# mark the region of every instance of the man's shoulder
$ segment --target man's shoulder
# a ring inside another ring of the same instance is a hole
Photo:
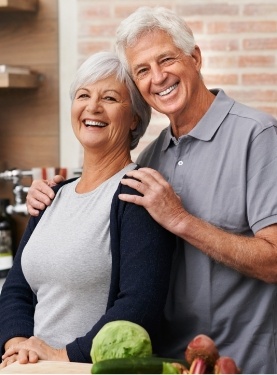
[[[266,128],[272,126],[277,126],[277,119],[270,114],[257,108],[250,106],[238,101],[235,99],[229,96],[221,89],[212,89],[211,91],[216,97],[214,107],[216,107],[218,112],[218,106],[222,106],[222,103],[226,105],[226,106],[230,105],[230,109],[228,111],[231,116],[236,119],[236,123],[241,123],[242,121],[244,125],[254,126],[257,127]]]
[[[233,106],[230,111],[230,115],[235,115],[241,118],[244,122],[248,119],[250,123],[260,126],[263,128],[266,128],[272,126],[277,126],[277,119],[270,114],[266,112],[256,108],[251,107],[242,103],[235,101]]]

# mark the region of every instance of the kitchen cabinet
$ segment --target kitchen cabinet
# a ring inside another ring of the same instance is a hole
[[[35,88],[39,86],[40,79],[41,75],[33,73],[27,74],[18,74],[6,72],[4,73],[0,73],[0,88]]]
[[[11,72],[7,71],[7,72],[0,72],[0,88],[33,88],[38,87],[40,78],[39,74],[36,74],[32,72],[28,74],[23,74]],[[0,12],[33,12],[37,11],[38,4],[36,0],[0,0]]]
[[[59,167],[59,149],[60,145],[59,132],[59,34],[58,0],[0,0],[0,127],[0,173],[7,170],[18,169],[24,171],[37,167]],[[17,248],[28,221],[28,217],[20,214],[13,214],[15,224],[14,235],[15,247]],[[12,182],[0,179],[0,198],[9,198],[12,205],[15,201]],[[31,177],[24,177],[21,182],[25,186],[29,186],[31,182]],[[26,69],[20,74],[18,68]]]
[[[37,0],[0,0],[0,11],[10,12],[11,11],[22,11],[33,12],[37,10]]]

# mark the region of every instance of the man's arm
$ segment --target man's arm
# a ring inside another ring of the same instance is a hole
[[[212,258],[248,276],[262,280],[268,283],[277,283],[277,224],[272,225],[260,230],[251,238],[229,233],[189,214],[182,205],[180,200],[169,183],[155,170],[148,168],[141,168],[141,169],[128,172],[127,175],[136,179],[122,179],[122,184],[130,186],[140,192],[144,196],[120,194],[119,199],[134,203],[145,207],[150,214],[160,225],[191,244]]]
[[[64,180],[63,176],[59,175],[55,175],[53,180],[34,180],[28,191],[26,199],[26,203],[29,214],[33,216],[38,216],[40,211],[46,208],[46,206],[49,206],[55,195],[54,190],[53,192],[52,187]]]

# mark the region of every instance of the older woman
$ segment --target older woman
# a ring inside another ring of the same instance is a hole
[[[3,356],[2,368],[18,359],[21,363],[35,362],[39,359],[85,362],[91,362],[90,353],[93,338],[105,323],[115,320],[127,320],[140,324],[149,332],[154,348],[158,337],[162,313],[168,289],[172,249],[175,243],[174,236],[157,224],[143,207],[120,201],[117,195],[121,193],[138,194],[135,190],[119,184],[125,173],[137,167],[131,160],[130,149],[134,148],[145,131],[150,119],[150,108],[142,98],[132,81],[114,54],[103,51],[92,56],[82,64],[71,87],[72,108],[71,113],[73,131],[85,150],[82,177],[64,182],[55,188],[56,196],[51,205],[37,217],[32,217],[23,236],[12,268],[3,287],[0,299],[0,343]]]

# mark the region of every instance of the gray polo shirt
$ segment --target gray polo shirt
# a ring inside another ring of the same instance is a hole
[[[165,129],[155,141],[147,147],[138,160],[138,164],[159,170],[180,196],[184,206],[191,214],[227,231],[247,236],[253,236],[255,232],[269,225],[277,222],[277,121],[271,116],[238,103],[229,97],[221,90],[211,90],[217,96],[209,110],[190,133],[177,139],[173,137],[169,128]],[[207,334],[215,340],[221,354],[233,357],[244,373],[277,373],[276,354],[277,303],[276,298],[277,287],[252,278],[248,278],[236,271],[216,262],[188,243],[180,240],[175,255],[172,272],[170,291],[165,312],[165,333],[164,354],[168,356],[177,356],[181,358],[190,339],[201,333]]]

